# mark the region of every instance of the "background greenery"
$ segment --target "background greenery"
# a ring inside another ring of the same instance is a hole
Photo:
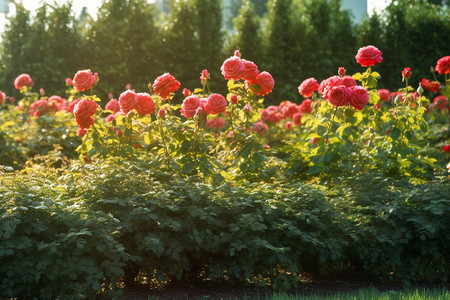
[[[361,70],[354,58],[358,48],[369,44],[376,45],[383,53],[384,61],[374,68],[384,74],[379,86],[397,90],[402,68],[409,66],[414,71],[410,82],[415,87],[424,76],[433,79],[429,71],[439,58],[450,53],[448,38],[450,31],[448,3],[437,1],[404,0],[391,3],[382,13],[367,17],[359,24],[354,24],[348,11],[342,11],[340,0],[277,0],[263,1],[237,0],[233,2],[231,12],[235,19],[223,20],[220,1],[183,0],[170,2],[170,14],[162,14],[143,0],[110,0],[103,3],[95,19],[83,13],[75,17],[70,5],[43,5],[35,14],[20,8],[11,19],[4,33],[1,48],[1,58],[0,89],[12,96],[18,96],[12,85],[15,77],[21,73],[30,73],[37,88],[46,87],[48,95],[64,93],[65,85],[61,78],[72,77],[77,70],[89,68],[100,75],[99,95],[106,101],[107,94],[111,92],[116,97],[124,90],[127,83],[138,90],[145,91],[149,83],[162,73],[171,72],[188,89],[198,86],[200,71],[205,68],[212,71],[212,90],[222,92],[219,87],[224,86],[222,75],[217,71],[224,59],[232,55],[235,49],[240,49],[245,58],[253,61],[263,70],[270,70],[276,82],[274,92],[265,100],[275,104],[287,99],[300,100],[296,87],[304,80],[312,76],[320,80],[336,73],[339,66],[345,66],[351,74]]]

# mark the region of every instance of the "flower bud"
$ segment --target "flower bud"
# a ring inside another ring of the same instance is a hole
[[[166,110],[163,108],[161,108],[158,113],[158,115],[160,118],[164,118],[166,115]]]
[[[402,74],[403,78],[407,79],[408,78],[411,76],[411,68],[407,67],[402,71]]]
[[[346,73],[346,69],[344,67],[340,67],[339,66],[338,71],[339,76],[343,77],[343,75],[344,77]]]
[[[238,103],[238,99],[237,95],[233,94],[232,94],[230,98],[230,102],[233,104],[237,104]]]

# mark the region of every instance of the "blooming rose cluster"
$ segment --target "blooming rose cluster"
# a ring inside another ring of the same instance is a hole
[[[440,88],[440,83],[437,81],[432,81],[428,79],[423,78],[420,83],[423,89],[425,90],[434,92],[438,92]]]
[[[80,101],[80,99],[76,99],[69,102],[65,99],[57,95],[53,95],[47,99],[46,98],[40,99],[30,104],[29,114],[36,117],[50,113],[55,113],[59,111],[65,111],[73,113],[74,108],[76,104]]]
[[[214,115],[219,114],[225,112],[227,106],[227,102],[224,96],[214,93],[205,98],[200,99],[195,95],[188,96],[184,99],[181,108],[181,113],[184,117],[189,118],[193,117],[197,114],[198,115],[205,113],[208,115]]]
[[[225,79],[238,81],[239,80],[245,80],[245,86],[250,89],[258,95],[263,96],[271,92],[274,86],[274,80],[270,73],[265,71],[260,73],[256,64],[250,61],[241,58],[239,53],[240,52],[236,51],[234,56],[226,59],[221,67],[221,71]]]
[[[155,113],[156,109],[156,105],[151,97],[148,93],[137,93],[133,90],[126,90],[119,96],[119,100],[115,99],[112,99],[106,104],[105,109],[113,112],[106,119],[107,122],[114,120],[117,116],[121,115],[125,115],[134,109],[138,114],[143,115],[147,115]]]
[[[293,124],[297,125],[301,125],[301,117],[305,114],[312,112],[312,99],[305,99],[302,103],[298,105],[287,100],[282,102],[277,106],[273,105],[269,106],[261,112],[261,122],[269,124],[275,124],[280,122],[283,120],[287,120],[286,125],[285,123],[287,129],[291,129]]]
[[[340,106],[344,106],[348,104],[355,109],[362,110],[365,105],[369,102],[369,96],[367,90],[361,86],[357,86],[356,81],[350,76],[333,76],[329,78],[322,81],[318,88],[319,93],[331,104],[338,107]]]
[[[74,114],[76,121],[80,128],[80,129],[84,129],[86,130],[91,126],[94,124],[94,120],[92,117],[95,113],[97,109],[98,105],[97,103],[91,100],[89,100],[83,99],[76,104],[74,108]]]

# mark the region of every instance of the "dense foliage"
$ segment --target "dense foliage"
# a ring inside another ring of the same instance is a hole
[[[226,31],[224,24],[233,23],[231,19],[223,20],[219,1],[201,1],[193,0],[171,1],[170,15],[162,15],[144,0],[111,1],[105,1],[95,18],[74,17],[69,5],[43,5],[35,16],[21,8],[9,21],[2,41],[0,87],[10,96],[18,96],[10,87],[12,80],[21,73],[28,72],[33,76],[37,87],[45,87],[51,95],[64,92],[64,85],[56,79],[68,77],[73,69],[94,68],[103,76],[99,92],[103,99],[109,92],[116,96],[125,84],[141,89],[147,85],[146,79],[165,72],[171,72],[188,88],[193,89],[198,76],[192,70],[217,69],[227,54],[239,48],[245,56],[271,71],[278,84],[269,100],[274,104],[295,97],[294,87],[297,80],[313,76],[321,78],[332,75],[330,71],[345,64],[352,73],[358,70],[349,67],[354,60],[352,50],[371,43],[384,51],[385,58],[390,60],[379,69],[383,75],[382,87],[397,89],[398,73],[407,64],[415,69],[411,79],[416,85],[420,80],[417,74],[425,74],[437,59],[449,53],[448,35],[449,31],[449,7],[412,0],[395,1],[379,15],[372,15],[360,24],[353,24],[348,11],[343,11],[339,0],[327,1],[298,0],[246,1],[241,6],[238,0],[232,7],[240,7],[232,30]],[[220,77],[213,75],[211,84],[218,90],[222,85]]]

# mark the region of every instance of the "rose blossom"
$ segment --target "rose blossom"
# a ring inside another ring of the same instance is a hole
[[[301,113],[297,113],[293,115],[292,118],[293,121],[296,126],[297,124],[297,126],[302,124],[301,121],[301,117],[302,117]]]
[[[344,85],[339,85],[331,88],[329,95],[327,99],[329,103],[335,106],[343,106],[347,104],[351,95],[351,90]]]
[[[322,87],[318,87],[322,89],[322,96],[326,99],[328,99],[332,88],[336,86],[342,85],[346,86],[343,84],[343,80],[341,77],[337,76],[332,76],[325,80],[321,83]]]
[[[89,100],[83,99],[76,104],[74,108],[74,115],[76,119],[76,121],[80,128],[84,129],[88,129],[90,126],[94,124],[94,120],[92,117],[95,113],[96,111],[98,106],[96,102]]]
[[[433,81],[423,78],[420,83],[423,89],[425,90],[434,92],[438,92],[440,88],[440,83],[436,81]]]
[[[29,87],[33,85],[33,82],[29,74],[21,74],[15,79],[14,84],[15,88],[19,90],[26,86]]]
[[[120,105],[117,99],[112,99],[106,104],[105,108],[106,110],[110,110],[114,112],[113,113],[120,111]]]
[[[311,97],[314,91],[317,91],[319,87],[319,85],[316,80],[316,79],[312,77],[303,81],[298,88],[299,93],[306,98]]]
[[[73,85],[76,90],[80,92],[88,90],[96,83],[98,79],[98,75],[97,73],[93,74],[92,73],[90,69],[86,69],[88,70],[81,70],[76,73],[72,81]]]
[[[352,107],[358,110],[362,110],[365,105],[369,102],[369,96],[367,91],[364,87],[360,86],[355,86],[350,88],[351,92],[351,94],[349,98],[349,102]]]
[[[66,78],[65,80],[66,86],[70,87],[73,86],[73,82],[71,78]]]
[[[163,100],[168,98],[172,92],[176,91],[180,86],[180,82],[175,79],[172,75],[168,73],[164,73],[164,74],[156,78],[153,84],[153,88],[154,92],[160,96]]]
[[[160,118],[164,118],[166,115],[166,110],[163,108],[162,108],[158,111],[158,115]]]
[[[291,121],[287,121],[285,124],[285,128],[288,130],[291,130],[293,127],[293,125]]]
[[[354,78],[350,76],[343,76],[342,79],[342,84],[349,88],[353,86],[356,86],[357,84]]]
[[[450,74],[450,56],[446,56],[441,58],[437,61],[437,64],[435,68],[436,72],[437,72],[440,74]]]
[[[391,94],[389,90],[385,89],[380,89],[379,88],[378,93],[380,96],[380,100],[384,102],[389,101],[390,99]]]
[[[57,95],[51,95],[53,96],[49,97],[47,101],[53,110],[56,111],[64,110],[65,109],[67,105],[66,100],[61,97]]]
[[[156,108],[153,100],[151,97],[148,93],[137,93],[138,99],[137,103],[135,107],[136,112],[141,115],[146,115],[155,113]]]
[[[198,108],[201,108],[201,102],[199,98],[195,95],[193,95],[185,98],[181,106],[181,111],[180,111],[183,116],[187,118],[193,117],[195,115]]]
[[[371,45],[368,46],[364,47],[363,47],[359,49],[357,55],[355,56],[357,63],[358,63],[363,67],[373,66],[377,63],[379,63],[383,61],[382,53],[379,49]]]
[[[448,153],[449,151],[450,153],[450,144],[445,144],[442,148],[444,151]]]
[[[241,60],[241,58],[237,56],[233,56],[225,60],[223,64],[220,69],[225,79],[239,80],[243,78],[243,73],[245,69],[245,64],[243,60]]]
[[[205,110],[207,114],[216,114],[220,113],[225,112],[227,104],[226,100],[222,95],[218,94],[211,94],[207,99],[207,103],[205,104],[204,109]]]
[[[255,63],[252,62],[244,59],[241,60],[243,61],[245,66],[242,76],[243,79],[249,81],[256,80],[259,74],[258,68]]]
[[[87,132],[87,130],[82,128],[79,128],[77,131],[77,136],[81,136],[80,137],[84,136]]]
[[[257,133],[259,133],[260,136],[262,136],[264,132],[268,129],[267,125],[262,122],[263,121],[257,121],[252,128],[249,129]]]
[[[128,114],[128,112],[135,108],[138,102],[138,96],[135,92],[131,90],[127,90],[122,93],[119,97],[119,103],[121,110],[125,113],[123,114]]]
[[[272,123],[274,124],[277,123],[283,119],[283,114],[280,110],[278,106],[270,105],[272,106],[269,106],[261,112],[261,119],[263,122]]]
[[[29,114],[32,116],[40,116],[49,112],[50,108],[46,99],[41,99],[32,103],[29,108]]]
[[[252,91],[256,93],[258,95],[263,96],[271,92],[274,86],[274,80],[270,73],[269,73],[265,71],[259,74],[256,80],[257,81],[248,81],[246,85],[255,86],[255,85],[259,86],[259,90],[252,87]]]
[[[234,94],[233,93],[230,97],[230,100],[231,104],[237,104],[238,102],[238,96]]]
[[[186,88],[184,88],[182,92],[183,96],[186,97],[190,96],[192,94],[190,90]]]
[[[411,76],[411,68],[407,67],[402,71],[402,74],[403,78],[407,79],[408,78]]]
[[[447,97],[443,95],[438,95],[440,96],[435,97],[432,104],[430,105],[434,108],[438,109],[442,111],[447,107],[448,103],[448,99]]]
[[[287,106],[283,106],[281,109],[282,113],[284,118],[292,118],[293,115],[299,112],[299,106],[293,103],[291,103],[291,104]]]
[[[299,109],[302,114],[309,113],[313,112],[312,111],[312,100],[310,99],[306,99],[299,105]]]
[[[219,129],[224,127],[225,126],[225,122],[223,118],[222,117],[218,117],[207,121],[206,123],[206,127]]]
[[[4,103],[5,101],[6,96],[4,92],[0,91],[0,105]]]

